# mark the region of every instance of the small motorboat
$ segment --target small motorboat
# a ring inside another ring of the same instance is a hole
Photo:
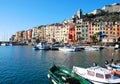
[[[35,50],[49,50],[50,48],[50,46],[49,46],[43,42],[41,42],[35,46],[34,47]]]
[[[69,70],[67,68],[54,65],[50,68],[50,69],[48,73],[48,77],[52,83],[53,84],[93,84],[93,83],[89,81],[84,78],[77,75],[73,73]]]
[[[53,50],[60,50],[58,49],[65,46],[62,44],[54,44],[50,47],[52,51]]]
[[[76,51],[76,47],[62,47],[58,49],[61,51],[68,52],[72,52]]]
[[[120,77],[115,75],[114,74],[113,72],[105,68],[99,66],[95,66],[88,68],[84,68],[73,66],[73,72],[79,75],[80,76],[81,76],[89,80],[95,84],[107,84],[105,83],[110,84],[120,84]]]

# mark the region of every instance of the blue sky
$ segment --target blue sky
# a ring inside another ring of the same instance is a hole
[[[62,22],[64,19],[68,19],[72,17],[73,14],[77,14],[78,9],[82,9],[83,14],[85,14],[91,12],[96,9],[102,8],[105,5],[109,5],[118,2],[120,3],[120,0],[0,0],[0,41],[3,40],[8,40],[9,37],[14,34],[18,31],[26,30],[31,29],[34,27],[41,25],[43,25]]]

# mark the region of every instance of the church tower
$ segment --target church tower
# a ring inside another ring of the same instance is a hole
[[[78,11],[78,18],[81,19],[82,17],[82,10],[80,8]]]

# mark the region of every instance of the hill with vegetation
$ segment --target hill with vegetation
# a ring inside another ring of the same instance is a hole
[[[84,21],[101,21],[106,22],[104,21],[111,22],[116,22],[114,21],[119,22],[120,22],[120,12],[115,12],[111,13],[105,12],[100,13],[95,15],[93,14],[86,14],[82,16],[82,17]]]

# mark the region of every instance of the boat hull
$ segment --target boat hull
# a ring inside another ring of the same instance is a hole
[[[73,52],[77,50],[74,48],[66,48],[62,47],[64,48],[59,48],[60,51],[69,52]]]
[[[53,84],[93,84],[91,82],[81,77],[80,77],[73,73],[69,70],[63,67],[55,66],[55,65],[51,68],[50,69],[48,73],[48,77],[51,81]]]
[[[120,77],[116,76],[112,77],[114,78],[109,79],[105,79],[101,78],[102,79],[98,78],[97,78],[93,76],[88,76],[87,74],[88,72],[87,71],[88,69],[78,67],[74,66],[73,67],[73,72],[79,75],[80,76],[81,76],[89,80],[95,84],[119,84],[120,82]],[[98,66],[98,68],[99,68],[99,67]]]

